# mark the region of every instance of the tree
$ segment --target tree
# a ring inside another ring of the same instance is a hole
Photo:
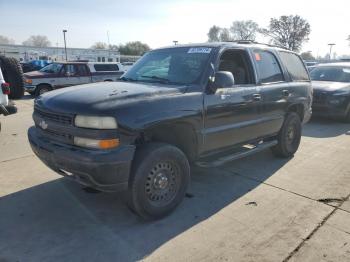
[[[224,41],[222,42],[228,41],[232,41],[233,39],[231,35],[230,30],[226,28],[222,28],[224,29],[221,29],[219,37],[220,41]]]
[[[15,44],[15,41],[14,40],[9,38],[5,36],[0,35],[0,44]]]
[[[254,41],[256,37],[256,33],[258,32],[259,28],[258,24],[255,22],[251,20],[245,20],[241,21],[234,21],[230,29],[231,32],[234,40],[252,40]]]
[[[281,16],[278,18],[271,18],[268,28],[264,29],[260,29],[260,32],[265,35],[270,37],[274,44],[283,46],[293,51],[299,51],[301,48],[303,43],[308,40],[308,36],[310,33],[310,24],[304,19],[297,15],[293,16],[292,14],[288,16]]]
[[[138,56],[142,55],[146,52],[150,50],[150,47],[146,44],[139,41],[135,41],[133,42],[129,42],[124,45],[119,45],[119,52],[123,55],[131,55]]]
[[[347,39],[349,42],[349,46],[350,44],[350,34]]]
[[[215,25],[213,25],[209,30],[208,35],[207,33],[208,38],[208,42],[219,42],[220,40],[220,36],[221,28]]]
[[[91,46],[91,48],[96,49],[108,49],[108,45],[106,43],[102,42],[96,42],[95,44]]]
[[[47,47],[51,46],[51,42],[48,40],[47,36],[41,35],[31,35],[27,40],[22,43],[24,45],[36,47]]]
[[[303,60],[315,60],[315,58],[312,54],[311,51],[307,51],[309,52],[305,52],[301,53],[301,56]]]

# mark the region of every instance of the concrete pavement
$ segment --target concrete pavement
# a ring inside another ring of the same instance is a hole
[[[174,213],[163,220],[145,223],[129,211],[123,203],[120,194],[88,193],[80,186],[64,179],[50,170],[35,157],[30,149],[26,136],[27,129],[32,123],[31,117],[33,100],[28,97],[18,102],[19,114],[0,118],[3,130],[0,134],[0,261],[133,261],[137,260],[160,261],[350,261],[350,124],[321,120],[314,120],[305,126],[300,149],[293,159],[277,159],[268,151],[214,169],[192,168],[192,184],[190,194]]]

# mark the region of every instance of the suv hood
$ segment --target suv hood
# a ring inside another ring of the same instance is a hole
[[[317,91],[333,92],[336,91],[345,90],[349,90],[350,92],[350,83],[337,82],[319,81],[313,81],[312,84],[313,89]]]
[[[111,110],[125,106],[131,106],[131,104],[140,102],[151,99],[158,99],[165,95],[169,96],[170,95],[181,94],[185,87],[170,87],[166,85],[151,83],[119,82],[103,82],[99,83],[89,84],[65,88],[46,93],[38,98],[35,103],[36,105],[50,111],[63,113],[93,115],[100,114],[112,115]]]

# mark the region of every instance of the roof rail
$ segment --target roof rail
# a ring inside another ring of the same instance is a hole
[[[264,43],[258,42],[254,40],[231,40],[229,41],[225,41],[227,42],[231,42],[241,44],[258,44],[265,45],[271,47],[277,47],[282,49],[289,50],[289,49],[281,45],[271,44]]]

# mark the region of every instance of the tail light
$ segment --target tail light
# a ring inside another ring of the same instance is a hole
[[[7,82],[3,83],[2,82],[1,87],[3,94],[8,95],[10,94],[10,87],[9,83],[5,83]]]

